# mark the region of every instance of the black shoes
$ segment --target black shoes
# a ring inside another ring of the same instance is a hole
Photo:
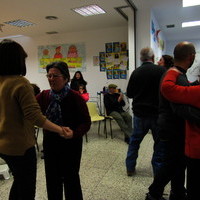
[[[158,199],[159,198],[155,198],[153,197],[148,193],[147,192],[145,200],[166,200],[166,199],[162,197]]]
[[[134,175],[135,175],[135,169],[131,171],[128,171],[127,169],[127,176],[131,176],[130,177]]]
[[[128,145],[129,144],[130,138],[129,137],[125,137],[124,139],[124,143],[125,141]]]

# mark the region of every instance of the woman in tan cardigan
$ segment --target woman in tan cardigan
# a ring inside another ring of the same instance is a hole
[[[46,119],[46,117],[42,115],[40,108],[35,98],[32,87],[27,79],[24,77],[26,73],[26,68],[25,59],[27,55],[21,45],[14,41],[5,39],[0,44],[0,157],[4,159],[8,165],[12,173],[14,178],[9,197],[10,200],[20,199],[21,200],[35,200],[36,170],[36,153],[35,148],[34,125],[38,126],[51,131],[56,132],[62,137],[71,138],[71,130],[67,127],[62,127],[55,124]]]

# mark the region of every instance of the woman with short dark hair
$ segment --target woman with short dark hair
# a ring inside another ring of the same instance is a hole
[[[24,76],[26,73],[26,68],[25,59],[27,55],[21,45],[14,41],[6,39],[0,42],[0,117],[0,157],[5,160],[11,171],[14,179],[10,192],[9,197],[10,200],[20,199],[21,200],[35,200],[36,176],[36,169],[35,132],[34,125],[59,133],[58,137],[65,136],[67,139],[71,133],[69,128],[56,125],[49,121],[42,113],[34,95],[32,87],[29,82]]]
[[[45,171],[46,177],[48,200],[63,200],[63,187],[64,189],[65,199],[74,200],[83,200],[79,174],[82,150],[82,137],[90,129],[91,121],[86,103],[78,93],[78,92],[71,90],[68,84],[70,78],[68,66],[65,62],[54,62],[46,66],[47,76],[51,89],[42,91],[39,95],[36,96],[42,111],[48,119],[57,124],[63,126],[67,126],[71,131],[71,138],[67,139],[68,140],[58,137],[55,133],[44,130],[43,146],[44,152]]]

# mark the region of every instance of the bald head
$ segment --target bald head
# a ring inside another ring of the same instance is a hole
[[[185,42],[181,42],[177,44],[174,50],[174,58],[175,62],[180,62],[185,61],[190,55],[191,57],[191,55],[196,53],[194,45],[190,42],[184,41]]]

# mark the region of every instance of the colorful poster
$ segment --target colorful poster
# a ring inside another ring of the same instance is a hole
[[[105,45],[106,53],[112,53],[113,51],[113,46],[112,45],[114,44],[110,43],[106,43]]]
[[[113,79],[119,79],[120,77],[120,72],[119,67],[118,69],[115,65],[115,68],[113,70]]]
[[[60,61],[66,62],[68,65],[70,71],[78,71],[76,70],[85,71],[86,69],[86,62],[85,49],[85,45],[81,43],[79,44],[67,44],[53,45],[39,46],[38,49],[38,56],[39,68],[39,72],[46,72],[45,68],[46,68],[47,65],[53,62]]]
[[[120,70],[120,79],[127,79],[127,70]]]
[[[120,43],[118,42],[113,42],[113,53],[119,53],[121,51],[120,48]]]
[[[106,71],[107,79],[112,79],[113,77],[113,70],[111,69],[107,69]]]
[[[104,62],[100,62],[100,69],[101,73],[102,71],[106,71],[106,63]]]
[[[126,70],[128,70],[128,53],[127,46],[126,42],[121,42],[123,43],[117,42],[110,43],[112,42],[105,44],[105,52],[99,52],[99,59],[100,71],[106,71],[108,80],[109,79],[111,79],[111,69],[112,71],[112,78],[117,79],[121,78],[122,79],[126,79],[127,75],[125,74],[127,73]]]
[[[123,52],[127,51],[127,46],[126,42],[122,42],[121,45],[121,52]]]

